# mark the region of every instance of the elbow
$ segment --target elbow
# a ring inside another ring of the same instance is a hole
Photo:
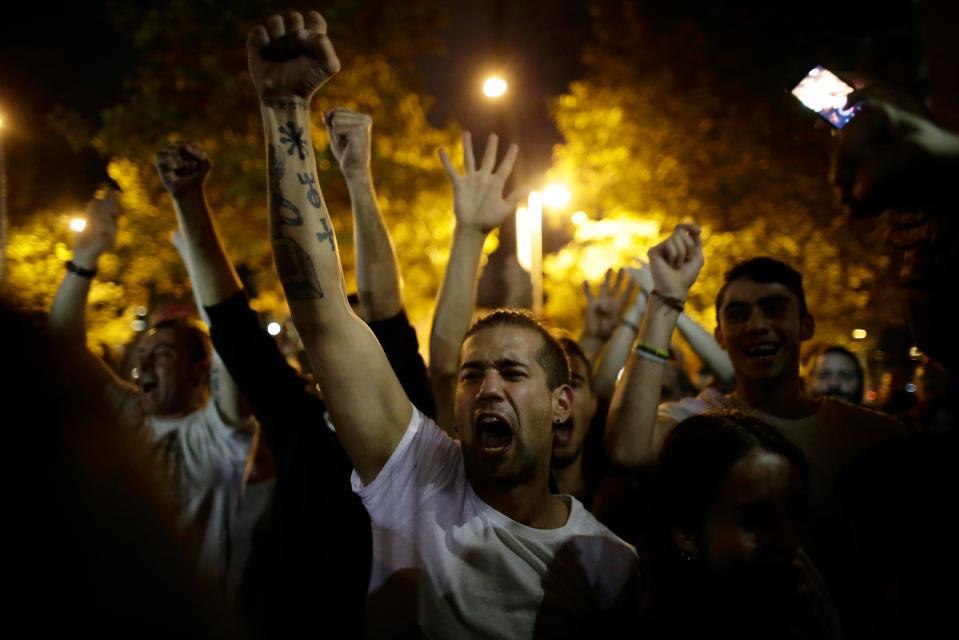
[[[608,430],[606,435],[604,444],[607,456],[612,463],[617,467],[625,469],[634,468],[641,465],[645,460],[645,458],[640,451],[615,433]]]

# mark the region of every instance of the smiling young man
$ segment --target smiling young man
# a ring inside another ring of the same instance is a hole
[[[369,512],[373,528],[373,563],[367,612],[368,637],[578,637],[625,598],[637,565],[634,551],[592,518],[577,501],[549,495],[548,479],[553,423],[567,418],[571,397],[568,368],[562,350],[536,322],[519,313],[499,313],[474,325],[462,347],[454,403],[454,425],[461,439],[456,442],[410,403],[373,333],[351,310],[345,295],[342,268],[327,211],[315,182],[316,168],[310,133],[310,98],[340,67],[320,13],[272,15],[251,33],[248,47],[251,73],[259,97],[268,151],[271,238],[277,270],[340,441],[354,466],[353,486]]]
[[[808,457],[812,477],[810,530],[813,554],[828,579],[840,573],[840,583],[846,580],[854,554],[849,545],[846,521],[836,495],[839,475],[869,448],[902,432],[901,426],[889,417],[830,398],[810,398],[802,393],[799,369],[801,343],[813,337],[815,322],[807,307],[800,274],[786,264],[768,257],[753,258],[737,265],[728,272],[716,300],[717,321],[716,338],[729,355],[736,373],[737,388],[728,395],[709,388],[695,398],[660,404],[660,388],[669,340],[689,291],[704,262],[698,227],[680,224],[670,238],[648,252],[655,286],[643,319],[637,342],[614,396],[605,436],[607,451],[616,463],[629,468],[654,460],[670,430],[686,418],[713,409],[732,408],[744,411],[775,427]]]

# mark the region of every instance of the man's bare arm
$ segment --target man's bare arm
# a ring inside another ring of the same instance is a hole
[[[463,138],[465,175],[458,174],[443,149],[439,155],[452,182],[456,223],[447,268],[437,299],[430,339],[430,376],[437,413],[437,423],[448,430],[453,427],[453,408],[460,346],[471,322],[476,295],[479,265],[483,246],[488,233],[500,225],[514,209],[524,191],[518,190],[504,198],[503,191],[519,152],[516,144],[511,145],[499,167],[495,168],[498,139],[494,133],[489,138],[480,167],[476,169],[470,132],[465,132]]]
[[[608,455],[619,466],[630,467],[652,461],[661,445],[664,434],[658,433],[656,427],[662,380],[666,359],[644,350],[641,356],[635,349],[627,362],[623,376],[614,393],[605,433],[605,443]],[[654,288],[646,307],[636,344],[661,353],[667,352],[679,313],[679,301],[684,301],[703,264],[703,256],[699,228],[692,225],[679,225],[670,237],[649,251],[650,267],[654,282]]]
[[[324,119],[329,135],[331,150],[339,165],[349,190],[353,213],[354,247],[358,293],[363,317],[368,323],[396,316],[403,309],[402,284],[395,251],[377,201],[370,164],[372,118],[368,115],[340,107],[329,111]]]
[[[180,253],[191,280],[200,317],[209,325],[204,308],[219,303],[241,290],[241,283],[223,248],[206,200],[204,184],[212,168],[212,163],[207,155],[194,144],[182,144],[157,153],[156,163],[161,182],[172,197],[180,232],[174,235],[174,244]],[[216,405],[227,425],[245,425],[250,412],[244,407],[239,389],[215,350],[211,366],[211,388]]]
[[[273,14],[251,32],[248,44],[250,71],[258,94],[267,145],[270,225],[275,263],[294,318],[341,441],[361,479],[368,483],[376,477],[402,438],[412,414],[412,407],[372,331],[351,310],[345,296],[343,274],[333,230],[318,184],[310,126],[310,99],[317,89],[341,68],[326,31],[326,23],[318,12],[309,12],[305,18],[296,11],[283,17]]]
[[[112,191],[90,202],[87,210],[86,227],[77,234],[72,260],[73,270],[66,273],[58,289],[51,307],[49,325],[52,333],[90,354],[96,364],[91,370],[95,371],[101,376],[107,395],[126,422],[137,424],[142,417],[139,411],[138,391],[135,385],[119,378],[102,360],[87,349],[86,318],[86,307],[93,277],[102,254],[112,249],[115,244],[120,210],[118,195]]]

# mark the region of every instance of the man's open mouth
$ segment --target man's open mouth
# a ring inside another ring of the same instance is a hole
[[[503,453],[508,450],[512,442],[512,430],[507,420],[502,416],[495,414],[484,413],[477,415],[474,421],[474,426],[477,436],[477,442],[484,453],[494,455]]]
[[[750,358],[761,358],[770,357],[776,354],[780,349],[780,345],[775,343],[760,343],[743,348],[743,352]]]
[[[145,381],[141,380],[140,388],[143,394],[148,394],[155,390],[158,384],[156,381]]]
[[[572,436],[573,426],[573,420],[568,420],[562,423],[554,425],[553,430],[553,440],[554,446],[564,447],[569,444]]]

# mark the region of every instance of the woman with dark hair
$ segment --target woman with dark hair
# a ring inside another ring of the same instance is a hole
[[[769,425],[736,411],[699,414],[680,423],[667,437],[655,470],[654,527],[649,543],[649,600],[644,603],[644,618],[654,636],[692,637],[707,633],[742,637],[840,638],[838,620],[822,581],[802,547],[802,530],[808,508],[808,468],[802,453]]]

